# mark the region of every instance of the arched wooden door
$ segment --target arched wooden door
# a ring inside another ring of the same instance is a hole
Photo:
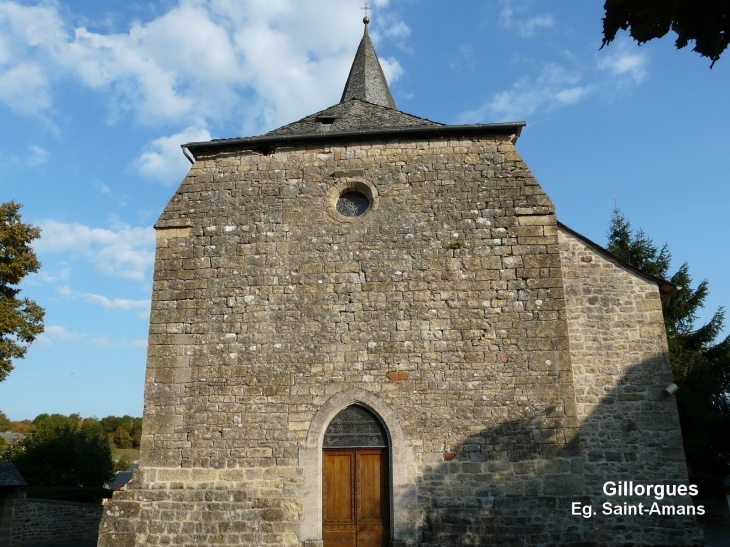
[[[323,449],[323,533],[324,547],[384,547],[388,545],[390,534],[390,492],[387,435],[377,418],[365,408],[353,405],[340,412],[331,422],[325,434]]]

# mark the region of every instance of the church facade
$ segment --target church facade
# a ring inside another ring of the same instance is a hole
[[[666,282],[643,274],[557,221],[553,205],[514,147],[525,123],[447,126],[397,111],[366,28],[340,103],[262,136],[186,144],[195,163],[158,221],[140,469],[126,492],[117,492],[104,511],[99,547],[135,547],[145,545],[409,546],[464,545],[702,545],[691,498],[682,494],[688,485],[676,405],[662,390],[672,382],[661,303],[675,288]],[[635,485],[662,485],[675,496],[638,495]],[[631,514],[629,507],[650,509],[655,502],[660,513]],[[632,483],[631,495],[610,490]]]

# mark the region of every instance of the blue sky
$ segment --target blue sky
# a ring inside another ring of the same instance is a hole
[[[44,267],[24,282],[23,293],[46,308],[46,331],[0,387],[0,408],[12,419],[32,418],[42,412],[79,412],[83,415],[141,414],[154,246],[153,224],[190,166],[178,147],[184,142],[260,134],[338,102],[362,32],[362,2],[353,0],[179,1],[139,2],[114,0],[61,2],[0,1],[0,200],[23,203],[23,219],[44,229],[35,247]],[[612,208],[617,204],[636,228],[641,227],[657,243],[670,244],[675,269],[688,260],[695,282],[708,278],[711,292],[705,316],[730,300],[727,279],[730,221],[725,209],[729,200],[730,54],[715,65],[687,49],[676,51],[671,36],[639,47],[624,35],[600,51],[603,1],[507,0],[447,2],[373,0],[370,31],[399,110],[445,123],[480,123],[526,120],[528,124],[516,146],[555,203],[560,221],[603,244]]]

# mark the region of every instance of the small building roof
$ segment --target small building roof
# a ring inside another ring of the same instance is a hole
[[[4,438],[7,443],[11,444],[19,440],[25,439],[26,435],[20,433],[16,433],[7,431],[5,432],[0,432],[0,437]]]
[[[133,462],[126,470],[122,471],[117,471],[114,476],[106,485],[107,489],[115,490],[119,489],[127,485],[133,478],[133,471],[139,468],[139,462]]]
[[[10,462],[2,462],[0,465],[0,487],[13,486],[26,486],[27,484],[14,464]]]

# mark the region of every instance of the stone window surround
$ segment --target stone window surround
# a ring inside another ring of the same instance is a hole
[[[415,495],[412,486],[408,485],[406,474],[408,466],[414,463],[413,447],[407,446],[396,414],[373,393],[357,388],[351,388],[333,395],[317,412],[311,422],[308,431],[305,447],[299,450],[299,465],[303,470],[304,480],[299,497],[302,501],[303,509],[303,521],[298,528],[299,539],[305,547],[322,547],[322,458],[324,434],[331,420],[343,409],[354,404],[360,405],[371,411],[382,423],[388,436],[390,477],[391,538],[390,545],[394,547],[415,541],[415,527],[407,520],[406,505]]]
[[[337,181],[328,189],[326,201],[326,210],[330,217],[339,222],[348,223],[362,222],[366,220],[371,219],[379,204],[379,194],[375,185],[369,182],[362,181],[362,175],[356,178],[346,177],[342,177]],[[362,194],[370,201],[370,206],[363,214],[351,217],[345,216],[339,213],[336,208],[337,202],[341,195],[350,191],[354,191]]]

